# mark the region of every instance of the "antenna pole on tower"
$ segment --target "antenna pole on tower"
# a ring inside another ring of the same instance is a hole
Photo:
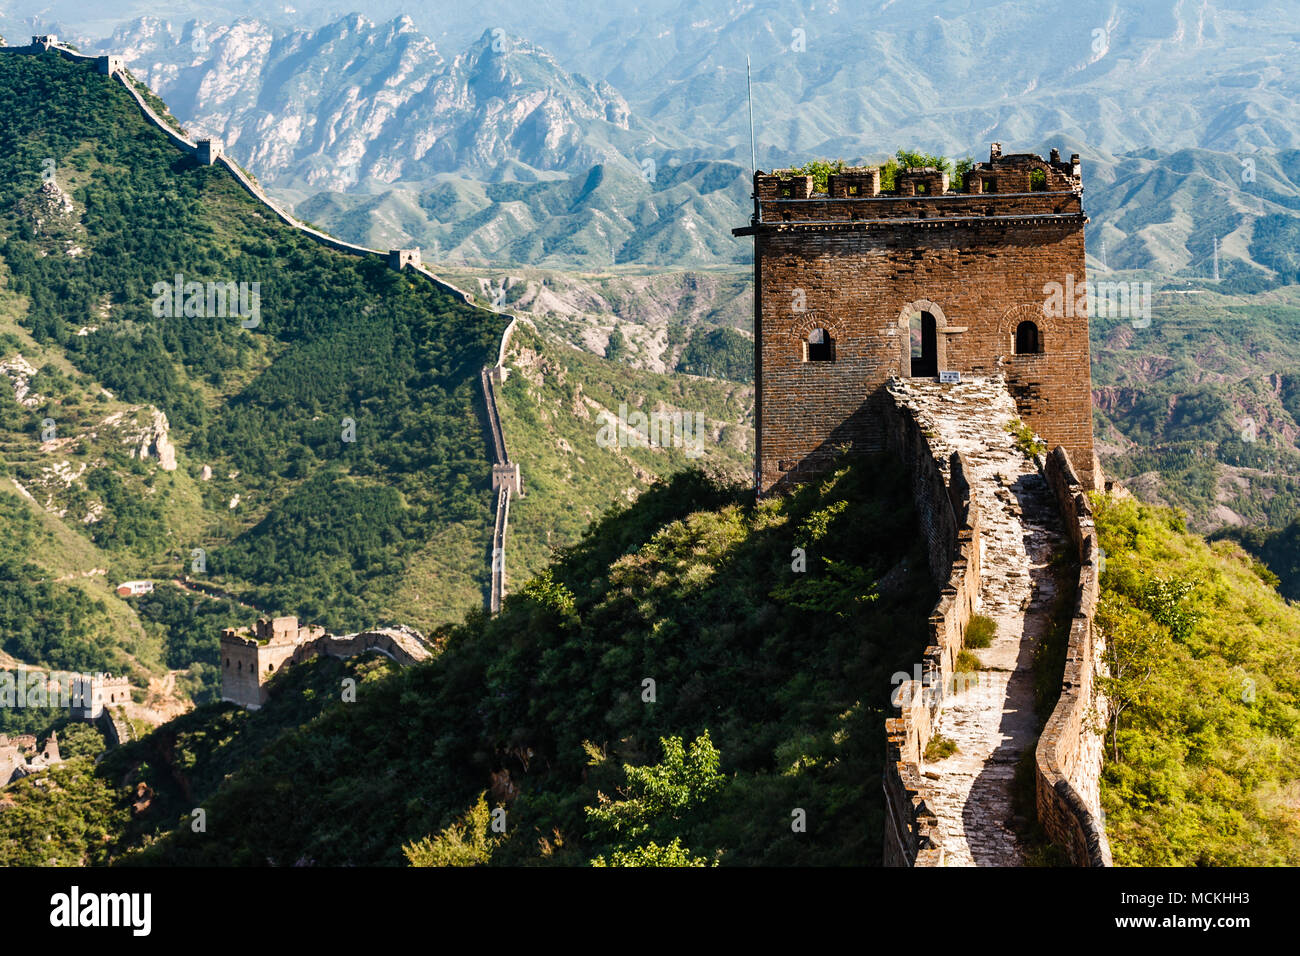
[[[756,149],[753,114],[752,81],[750,58],[747,53],[746,60],[749,119],[751,146],[751,179],[756,173]]]

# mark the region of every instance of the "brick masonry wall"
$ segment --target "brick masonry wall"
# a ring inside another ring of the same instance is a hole
[[[888,393],[884,422],[886,447],[909,467],[918,516],[926,542],[931,571],[942,590],[929,619],[930,638],[919,667],[922,680],[903,681],[893,696],[900,715],[886,721],[887,746],[883,782],[886,799],[886,828],[883,861],[886,866],[943,866],[943,852],[938,842],[935,816],[928,806],[923,767],[924,751],[933,734],[933,723],[942,705],[945,689],[951,685],[955,662],[980,589],[979,513],[965,477],[968,468],[960,455],[936,456],[924,431],[908,407]]]
[[[104,733],[109,746],[118,746],[133,739],[131,728],[123,711],[115,708],[105,708],[95,722]]]
[[[1050,445],[1064,445],[1091,487],[1093,455],[1087,313],[1079,296],[1064,316],[1047,315],[1048,283],[1085,283],[1083,215],[1080,190],[1001,195],[956,194],[866,198],[776,198],[779,177],[759,173],[754,180],[760,219],[738,233],[754,236],[758,486],[761,492],[815,475],[839,447],[876,452],[884,445],[885,385],[890,377],[911,375],[909,318],[925,310],[936,316],[938,369],[1005,377],[1023,417]],[[833,361],[805,361],[805,346],[813,329],[826,329],[833,341]],[[1041,354],[1015,355],[1016,327],[1027,319],[1039,326]]]
[[[1093,626],[1099,591],[1099,545],[1090,504],[1068,454],[1058,446],[1047,459],[1045,473],[1059,503],[1066,526],[1078,550],[1079,564],[1078,598],[1070,629],[1061,697],[1042,730],[1035,754],[1037,811],[1039,819],[1052,841],[1063,848],[1075,866],[1111,866],[1111,853],[1100,808],[1099,781],[1103,757],[1103,738],[1095,729],[1105,724],[1107,705],[1096,691],[1095,679],[1103,666],[1101,636]]]

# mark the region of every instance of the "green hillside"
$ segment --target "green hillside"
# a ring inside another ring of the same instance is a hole
[[[439,634],[440,656],[399,672],[388,661],[316,661],[277,675],[270,705],[251,715],[229,705],[208,705],[165,725],[144,740],[109,752],[98,767],[75,760],[44,775],[53,785],[18,782],[0,800],[0,847],[6,862],[402,864],[406,861],[544,865],[664,861],[724,864],[876,864],[883,825],[879,780],[891,675],[907,669],[925,642],[925,617],[935,597],[914,532],[907,478],[888,462],[868,459],[796,494],[755,504],[745,491],[687,471],[606,515],[488,621],[480,612]],[[1299,611],[1276,595],[1267,572],[1229,541],[1207,546],[1172,514],[1127,499],[1103,497],[1096,510],[1106,557],[1099,616],[1113,673],[1103,689],[1122,709],[1107,728],[1102,797],[1113,851],[1120,865],[1275,865],[1300,860],[1296,805]],[[504,837],[487,832],[482,817],[497,805],[508,813]],[[789,555],[794,544],[808,549],[808,574],[792,574]],[[24,833],[58,826],[54,846],[33,844]],[[339,700],[347,676],[359,681],[355,703]],[[797,809],[806,811],[807,833],[789,826]],[[192,811],[206,812],[206,829],[195,832]]]
[[[425,542],[438,537],[439,551],[421,555],[423,571],[438,579],[410,624],[427,629],[483,603],[491,525],[489,467],[477,373],[493,360],[504,321],[383,263],[334,254],[281,224],[220,168],[200,168],[145,122],[125,92],[89,67],[54,58],[5,55],[0,64],[0,324],[0,362],[11,368],[0,381],[0,469],[62,520],[62,530],[93,545],[75,570],[82,574],[97,562],[113,576],[161,578],[194,571],[195,549],[202,549],[207,577],[267,611],[287,612],[336,628],[354,628],[389,616],[406,565]],[[179,274],[187,281],[259,283],[258,315],[159,315],[157,286]],[[176,469],[165,470],[153,442],[175,446]],[[90,626],[64,636],[99,645]],[[132,609],[113,598],[115,612],[134,619]]]
[[[69,779],[48,790],[21,781],[5,792],[18,808],[0,809],[0,843],[11,861],[38,862],[55,852],[21,839],[22,830],[59,824],[71,856],[85,834],[92,862],[402,864],[402,847],[456,824],[486,790],[494,804],[510,793],[508,837],[491,851],[491,862],[577,864],[679,839],[690,853],[726,864],[877,863],[881,856],[883,731],[891,674],[908,668],[926,641],[926,616],[936,596],[914,526],[907,478],[895,466],[880,460],[863,462],[795,495],[755,505],[746,490],[683,473],[606,516],[489,621],[477,613],[442,634],[446,649],[433,661],[390,674],[387,663],[314,662],[278,675],[271,706],[251,715],[224,704],[204,707],[111,754],[100,766],[59,768]],[[626,831],[585,813],[624,787],[623,765],[661,765],[660,771],[681,797]],[[720,754],[715,771],[707,771],[709,745],[700,744],[683,767],[673,757],[673,737],[689,744],[706,735]],[[339,680],[361,667],[356,703],[338,702]],[[791,572],[793,547],[807,548],[807,574]],[[151,798],[143,812],[126,813],[142,782]],[[207,832],[193,833],[190,810],[207,809]],[[807,833],[791,829],[795,809],[807,811]]]
[[[1118,707],[1118,716],[1106,730],[1107,753],[1102,775],[1102,803],[1116,865],[1205,866],[1295,865],[1300,862],[1300,663],[1300,608],[1281,599],[1273,587],[1274,577],[1229,541],[1210,544],[1188,532],[1178,514],[1125,499],[1101,498],[1095,517],[1106,559],[1097,623],[1105,636],[1112,678],[1102,681],[1102,689]]]
[[[612,503],[632,501],[659,477],[694,468],[745,481],[752,467],[753,431],[751,423],[753,388],[735,383],[680,374],[660,375],[590,355],[523,325],[512,337],[506,361],[511,373],[499,392],[502,423],[511,457],[523,463],[526,496],[512,502],[507,568],[512,581],[522,583],[544,568],[554,548],[571,546]],[[660,435],[655,445],[602,445],[602,429],[637,412],[682,416],[683,431]]]
[[[1300,344],[1300,299],[1294,286],[1248,296],[1223,295],[1204,286],[1168,284],[1153,296],[1150,320],[1095,319],[1092,323],[1092,356],[1096,438],[1108,474],[1120,479],[1144,501],[1183,508],[1195,529],[1205,534],[1227,524],[1283,528],[1300,513]]]

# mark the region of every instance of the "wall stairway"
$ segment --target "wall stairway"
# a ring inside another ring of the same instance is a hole
[[[947,691],[935,732],[957,743],[957,752],[943,759],[924,761],[924,777],[938,825],[946,865],[1020,866],[1025,862],[1015,834],[1019,821],[1013,819],[1012,788],[1017,762],[1036,742],[1040,723],[1034,711],[1034,652],[1047,632],[1058,587],[1051,565],[1052,554],[1069,544],[1051,490],[1035,463],[1019,449],[1005,426],[1020,415],[1001,378],[976,379],[956,385],[913,379],[906,381],[908,398],[937,453],[961,452],[969,468],[967,478],[980,510],[981,583],[978,612],[995,620],[998,629],[991,647],[972,651],[984,666]]]

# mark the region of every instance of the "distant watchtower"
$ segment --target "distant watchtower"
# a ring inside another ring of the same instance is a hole
[[[1094,471],[1086,298],[1082,188],[1078,154],[1064,164],[1055,149],[1047,161],[1034,154],[1003,155],[995,142],[988,162],[975,164],[961,192],[952,191],[947,173],[934,168],[898,170],[892,192],[882,192],[879,168],[857,168],[830,175],[826,193],[813,193],[813,177],[758,171],[754,178],[755,211],[750,225],[732,232],[755,239],[756,484],[760,494],[823,471],[838,446],[871,452],[884,447],[883,385],[893,376],[937,378],[941,372],[1004,376],[1025,421],[1050,444],[1063,445],[1089,485]]]
[[[104,75],[112,75],[124,69],[124,60],[122,56],[118,55],[103,55],[97,57],[96,64],[98,73]]]
[[[220,139],[204,139],[198,141],[196,156],[198,161],[201,165],[208,166],[215,164],[222,154],[223,145]]]
[[[407,266],[420,267],[422,263],[420,249],[396,249],[389,251],[388,258],[389,267],[396,271],[401,271]]]
[[[222,700],[235,702],[251,710],[259,709],[266,701],[268,693],[266,684],[294,655],[302,645],[311,643],[325,635],[322,627],[300,627],[296,616],[259,618],[251,632],[246,628],[226,628],[221,631],[220,645],[223,664],[222,673]]]

